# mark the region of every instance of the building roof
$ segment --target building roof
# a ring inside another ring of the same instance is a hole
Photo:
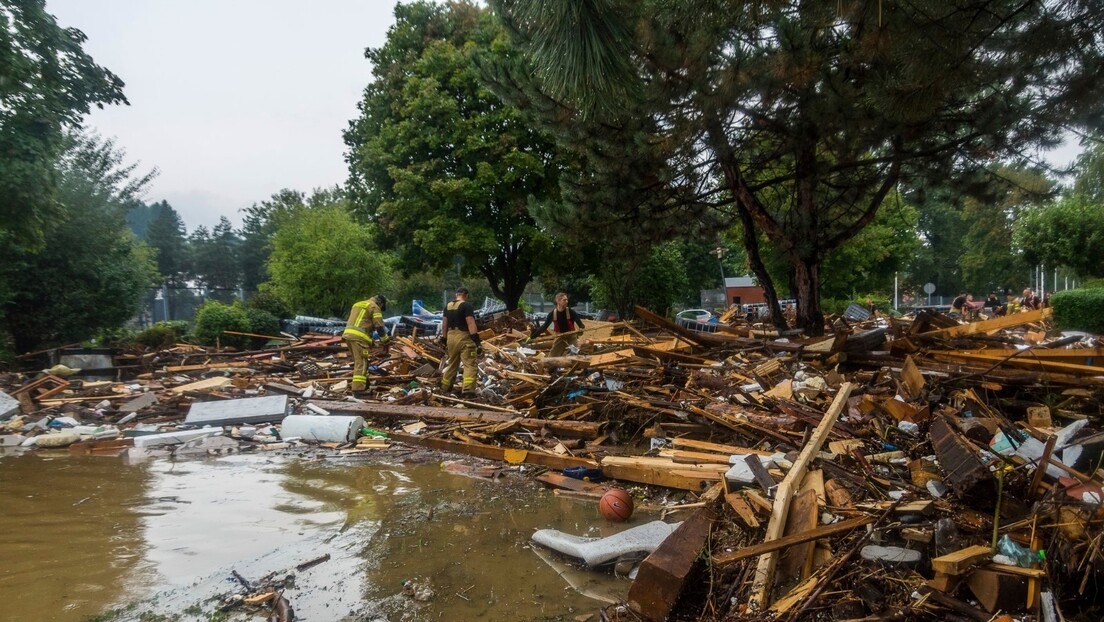
[[[753,287],[757,287],[757,284],[752,276],[748,275],[738,277],[725,277],[725,284],[726,288]]]

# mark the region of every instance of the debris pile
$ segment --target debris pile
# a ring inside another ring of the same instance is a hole
[[[644,560],[617,572],[634,578],[627,600],[602,610],[608,620],[872,619],[1061,620],[1063,615],[1099,619],[1102,524],[1104,351],[1092,336],[1055,334],[1046,309],[963,324],[933,311],[899,319],[851,313],[829,319],[830,335],[808,339],[796,331],[778,333],[728,314],[704,332],[636,308],[637,323],[587,322],[577,353],[548,357],[555,335],[527,343],[528,324],[520,317],[500,313],[483,327],[479,392],[461,397],[436,389],[444,347],[415,333],[374,352],[367,398],[348,395],[352,361],[336,336],[312,333],[255,351],[227,352],[188,346],[115,356],[117,379],[96,381],[52,373],[0,375],[0,446],[130,455],[205,455],[239,451],[317,452],[347,458],[417,446],[525,466],[534,477],[560,494],[597,500],[611,487],[628,487],[643,503],[638,509],[660,514],[663,537],[625,546]],[[579,564],[632,538],[595,544],[559,531],[534,538]],[[651,528],[652,515],[629,529]]]

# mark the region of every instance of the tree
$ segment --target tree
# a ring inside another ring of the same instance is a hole
[[[282,220],[273,238],[272,251],[267,268],[272,278],[265,286],[298,313],[343,316],[355,301],[383,292],[391,285],[390,257],[374,249],[374,233],[370,226],[357,223],[350,214],[345,203],[337,203],[327,206],[302,209],[290,214],[286,220]]]
[[[149,176],[135,175],[133,165],[123,165],[124,153],[111,142],[91,137],[76,137],[56,168],[58,178],[57,199],[63,210],[49,229],[44,244],[37,252],[14,245],[0,245],[0,301],[5,328],[16,350],[23,352],[90,339],[102,330],[117,327],[135,316],[156,276],[151,252],[132,235],[124,219],[127,204],[149,182]]]
[[[1090,200],[1075,194],[1063,198],[1057,202],[1029,209],[1016,221],[1015,236],[1016,244],[1022,251],[1028,265],[1066,266],[1083,278],[1104,277],[1104,262],[1100,261],[1104,253],[1104,202]]]
[[[822,293],[826,298],[847,299],[860,295],[888,291],[892,286],[895,273],[904,268],[920,249],[921,243],[917,228],[918,215],[916,209],[895,197],[887,198],[887,204],[881,208],[873,221],[858,234],[840,247],[830,252],[824,260]]]
[[[229,220],[224,215],[210,232],[204,227],[198,227],[189,238],[192,260],[192,268],[196,279],[209,290],[209,296],[224,303],[234,299],[241,281],[241,272],[239,268],[238,255],[240,241]]]
[[[0,156],[4,164],[0,169],[0,232],[7,242],[30,248],[41,246],[49,223],[65,216],[56,194],[59,178],[55,164],[67,147],[66,133],[78,128],[91,107],[127,102],[122,93],[123,81],[99,65],[81,48],[86,38],[79,30],[59,26],[52,15],[46,13],[44,0],[0,0]]]
[[[262,283],[268,280],[269,276],[266,266],[272,250],[272,239],[280,224],[292,215],[302,209],[327,206],[345,200],[345,193],[340,187],[323,189],[315,189],[309,196],[302,192],[288,189],[283,189],[268,199],[244,209],[243,225],[237,235],[240,240],[239,251],[237,255],[241,272],[241,286],[248,293],[257,291]]]
[[[761,230],[788,259],[800,324],[810,335],[823,332],[823,316],[819,308],[822,266],[827,256],[872,222],[887,195],[901,182],[920,184],[978,170],[997,159],[1023,160],[1033,147],[1057,145],[1065,126],[1086,126],[1100,119],[1102,48],[1098,37],[1104,16],[1096,1],[1020,1],[961,0],[952,4],[934,0],[907,3],[747,2],[736,7],[711,0],[687,2],[596,0],[544,4],[535,0],[491,0],[541,71],[547,89],[585,117],[614,116],[626,97],[644,96],[667,104],[655,110],[673,140],[706,148],[694,162],[719,174],[746,228]],[[566,47],[572,53],[548,53]]]
[[[151,222],[147,231],[147,243],[156,253],[157,269],[163,281],[173,286],[179,286],[185,283],[191,262],[188,249],[185,226],[177,211],[165,200],[152,206],[158,210],[156,218]]]
[[[596,303],[602,307],[615,309],[622,318],[631,316],[634,305],[640,305],[662,314],[681,301],[689,282],[686,272],[686,265],[677,243],[672,242],[653,248],[644,262],[639,262],[634,259],[620,260],[614,258],[602,264],[591,278],[591,289]]]
[[[366,56],[373,64],[373,80],[359,105],[361,114],[345,133],[350,171],[349,185],[357,215],[377,224],[383,246],[396,251],[406,274],[423,269],[448,270],[462,257],[464,273],[481,275],[509,309],[514,309],[552,245],[528,213],[532,201],[556,197],[557,166],[550,138],[535,130],[519,109],[504,104],[481,84],[472,59],[474,51],[500,48],[500,33],[488,12],[466,1],[444,5],[416,2],[395,6],[395,22],[383,47],[367,49]]]

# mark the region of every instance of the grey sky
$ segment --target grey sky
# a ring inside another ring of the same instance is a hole
[[[212,226],[223,214],[239,225],[241,208],[265,199],[284,187],[304,191],[345,182],[343,130],[357,114],[356,105],[371,76],[371,66],[363,56],[363,48],[381,46],[393,19],[394,0],[60,0],[47,0],[47,8],[63,26],[79,28],[89,36],[84,48],[99,62],[123,78],[130,105],[94,111],[87,124],[126,150],[129,161],[139,161],[144,169],[156,167],[161,171],[145,198],[149,201],[168,200],[180,213],[190,231],[198,225]],[[1048,156],[1053,164],[1067,165],[1081,149],[1073,141]]]
[[[131,162],[140,161],[141,168],[161,170],[145,200],[168,200],[181,215],[190,231],[198,225],[212,226],[222,214],[240,224],[239,209],[265,199],[284,187],[306,191],[345,182],[343,130],[357,114],[356,105],[371,76],[371,65],[363,56],[363,48],[381,46],[393,19],[394,0],[47,0],[47,8],[62,26],[80,28],[89,38],[84,47],[97,62],[122,77],[130,104],[94,111],[86,123],[105,137],[115,137]]]

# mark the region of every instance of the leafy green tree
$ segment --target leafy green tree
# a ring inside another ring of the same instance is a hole
[[[344,202],[327,206],[302,209],[290,214],[281,223],[273,238],[271,255],[267,268],[272,278],[265,286],[295,311],[311,315],[343,316],[353,303],[368,296],[384,292],[392,283],[390,257],[375,249],[372,227],[355,222]]]
[[[156,217],[149,225],[146,240],[148,244],[156,253],[157,268],[162,280],[172,286],[181,286],[186,282],[191,263],[187,241],[185,224],[176,211],[166,200],[154,205],[158,212]]]
[[[257,291],[262,283],[268,280],[269,276],[266,266],[272,250],[272,238],[282,222],[298,211],[310,207],[319,207],[329,205],[344,200],[344,191],[337,187],[325,189],[315,189],[309,196],[302,192],[288,189],[281,190],[268,199],[244,209],[243,224],[241,230],[237,233],[240,243],[237,255],[241,274],[242,288],[248,293]]]
[[[209,233],[205,227],[198,227],[189,238],[194,275],[201,284],[208,288],[210,297],[225,302],[235,299],[241,280],[238,253],[241,242],[228,219],[224,215]]]
[[[55,164],[67,147],[66,133],[80,127],[83,116],[93,107],[126,102],[122,92],[123,81],[97,63],[81,48],[87,37],[77,29],[61,27],[46,10],[44,0],[0,0],[0,160],[0,235],[6,243],[31,248],[41,246],[50,223],[64,217],[64,207],[58,202],[57,187],[59,180]]]
[[[595,302],[601,307],[615,309],[622,318],[633,316],[633,305],[640,305],[662,314],[681,302],[689,282],[686,272],[686,265],[678,244],[672,242],[654,248],[644,263],[633,260],[613,260],[602,264],[591,278],[591,289]]]
[[[0,244],[0,314],[15,350],[23,352],[90,339],[102,330],[117,328],[136,315],[156,276],[152,253],[131,234],[124,217],[127,204],[149,182],[149,176],[135,175],[133,165],[123,165],[124,154],[112,142],[90,137],[76,137],[69,150],[56,164],[58,204],[65,208],[49,228],[43,247],[32,251],[15,244]]]
[[[1083,278],[1104,277],[1104,261],[1100,261],[1104,253],[1104,202],[1092,201],[1077,195],[1070,195],[1054,203],[1029,209],[1016,221],[1015,240],[1029,265],[1066,266]]]
[[[1086,141],[1086,148],[1080,155],[1075,166],[1075,178],[1071,193],[1092,202],[1099,203],[1104,202],[1104,142],[1098,138]]]
[[[917,228],[918,216],[916,209],[904,203],[899,202],[894,197],[889,199],[872,222],[853,238],[828,254],[824,261],[822,294],[827,298],[852,299],[859,295],[891,291],[895,272],[903,270],[910,260],[920,250],[921,244]]]
[[[505,104],[483,86],[472,58],[476,51],[501,49],[501,33],[489,12],[467,1],[443,5],[415,2],[395,6],[396,21],[382,47],[367,49],[366,55],[373,65],[373,79],[359,105],[361,114],[345,133],[354,206],[361,217],[378,224],[382,245],[396,251],[405,274],[425,269],[448,271],[460,256],[465,275],[480,275],[509,309],[515,309],[526,285],[532,280],[552,245],[528,213],[532,202],[556,197],[558,169],[552,142],[516,108]]]
[[[518,38],[550,94],[563,101],[566,115],[615,116],[626,100],[641,97],[665,104],[656,108],[670,139],[700,154],[687,163],[710,169],[723,180],[752,242],[751,228],[761,231],[788,258],[800,325],[813,335],[824,330],[819,300],[824,259],[872,222],[887,195],[900,183],[953,179],[1001,158],[1023,160],[1034,147],[1056,145],[1065,127],[1090,125],[1100,117],[1103,13],[1093,0],[1021,2],[1016,1],[964,0],[951,4],[936,0],[901,3],[842,3],[762,0],[739,5],[703,0],[685,2],[602,0],[550,3],[533,0],[492,0],[491,4]]]

